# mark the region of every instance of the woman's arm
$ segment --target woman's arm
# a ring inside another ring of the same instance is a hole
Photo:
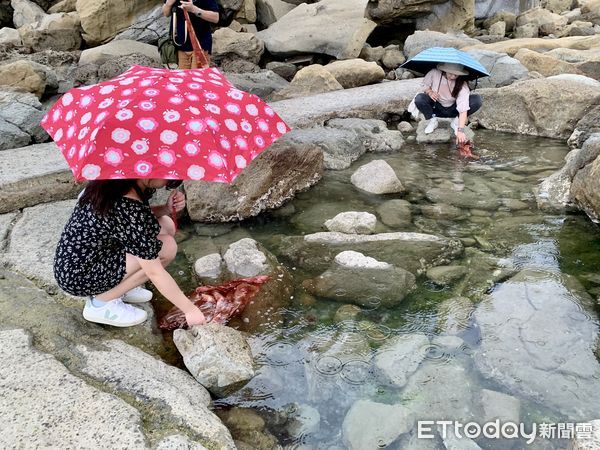
[[[165,17],[170,17],[172,13],[172,7],[174,4],[176,0],[166,0],[166,1],[162,6],[162,12]]]
[[[173,211],[173,206],[177,212],[182,211],[185,207],[185,197],[183,193],[177,190],[171,192],[166,204],[151,207],[153,214],[158,218],[167,215],[171,215]]]
[[[160,259],[148,260],[137,258],[141,268],[161,294],[177,307],[185,314],[188,325],[197,325],[205,323],[204,315],[194,303],[186,297],[170,274],[165,269],[161,263]]]
[[[214,23],[218,23],[219,19],[219,13],[216,11],[205,10],[198,7],[194,5],[192,0],[186,1],[182,0],[180,8],[185,9],[190,13],[194,14],[199,17],[208,22]]]

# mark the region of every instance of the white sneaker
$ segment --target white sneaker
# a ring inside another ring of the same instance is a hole
[[[437,117],[432,117],[429,121],[424,131],[425,134],[429,134],[433,132],[438,126],[438,121]]]
[[[101,306],[94,306],[91,298],[87,298],[83,312],[83,316],[87,321],[120,327],[127,327],[137,325],[143,323],[147,318],[147,313],[143,310],[124,303],[121,298],[106,302]]]
[[[153,295],[152,291],[146,289],[141,286],[138,286],[125,293],[123,297],[123,301],[129,303],[143,303],[148,302],[152,299]]]
[[[451,122],[450,126],[456,133],[456,131],[458,127],[459,121],[458,117],[455,117]]]

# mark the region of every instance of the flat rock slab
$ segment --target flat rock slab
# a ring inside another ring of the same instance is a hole
[[[482,374],[515,395],[522,396],[554,408],[570,420],[586,420],[597,415],[600,402],[600,365],[594,353],[598,336],[598,325],[585,312],[594,310],[593,300],[567,278],[544,272],[524,271],[496,287],[491,295],[477,307],[474,317],[481,331],[481,346],[474,359],[475,364]]]
[[[18,209],[43,203],[74,198],[82,187],[75,182],[68,166],[57,146],[53,143],[46,143],[9,150],[0,151],[0,213],[10,212]]]
[[[400,113],[406,109],[413,98],[421,89],[421,79],[404,80],[384,82],[377,84],[338,91],[274,102],[270,104],[283,119],[292,127],[306,127],[323,124],[327,120],[335,118],[347,118],[356,117],[368,119],[374,118],[380,119],[387,114],[395,114]]]
[[[74,376],[52,356],[32,349],[30,336],[23,330],[0,331],[0,394],[2,398],[0,405],[0,419],[3,431],[0,435],[0,448],[15,448],[32,445],[39,448],[137,448],[150,447],[142,431],[142,422],[139,412],[127,403],[112,395],[100,391]]]
[[[352,235],[335,232],[322,232],[303,236],[287,236],[280,238],[279,246],[282,255],[295,263],[310,270],[325,271],[338,253],[348,250],[352,250],[407,270],[415,274],[420,273],[433,266],[440,265],[457,257],[463,252],[463,247],[460,241],[440,236],[418,233],[400,232],[369,235]]]
[[[75,203],[74,199],[60,202],[35,206],[24,210],[22,216],[17,219],[13,226],[7,251],[4,256],[5,260],[17,271],[36,281],[45,287],[56,285],[53,274],[53,262],[56,246],[65,225],[73,210]]]

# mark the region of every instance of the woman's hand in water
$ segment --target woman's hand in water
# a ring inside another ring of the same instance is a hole
[[[186,204],[185,195],[181,192],[177,190],[173,190],[170,194],[166,204],[168,209],[169,213],[175,208],[176,212],[180,212],[185,208]]]
[[[197,307],[192,310],[186,313],[185,316],[188,326],[199,325],[204,325],[206,324],[206,320],[204,314]]]
[[[465,133],[461,131],[457,131],[456,134],[456,144],[459,145],[464,143],[468,141],[468,140]]]

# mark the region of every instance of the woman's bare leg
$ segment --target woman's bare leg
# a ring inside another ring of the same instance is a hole
[[[136,257],[130,254],[126,254],[126,272],[122,281],[110,290],[96,296],[97,299],[103,301],[109,301],[120,297],[132,289],[148,281],[148,277],[141,268]],[[175,230],[174,222],[167,216],[163,216],[158,219],[161,226],[161,231],[157,237],[163,242],[162,248],[159,254],[159,258],[164,268],[175,258],[177,251],[177,245],[174,238]]]

